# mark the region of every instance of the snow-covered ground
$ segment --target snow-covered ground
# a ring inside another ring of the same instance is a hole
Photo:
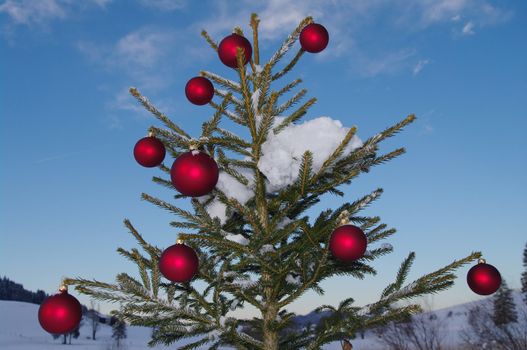
[[[20,350],[65,349],[67,345],[62,345],[62,338],[55,339],[41,328],[37,318],[39,305],[22,302],[8,301],[0,301],[0,350]],[[479,301],[462,304],[422,314],[424,320],[429,320],[432,315],[437,316],[437,320],[442,320],[441,337],[446,345],[453,347],[461,343],[460,332],[466,325],[468,308],[478,303],[482,305],[490,302],[490,297]],[[80,335],[78,339],[72,339],[72,349],[83,350],[109,350],[113,341],[111,337],[111,327],[101,323],[95,341],[89,339],[91,335],[91,329],[86,320],[80,330]],[[142,327],[127,326],[127,337],[124,341],[127,350],[149,349],[147,344],[150,338],[151,329]],[[378,342],[376,335],[371,332],[367,332],[364,339],[359,338],[352,341],[354,350],[381,350],[386,348],[383,344]],[[514,296],[518,311],[522,310],[527,315],[527,306],[521,299],[521,294],[515,290]],[[157,346],[152,349],[177,349],[177,345],[183,345],[193,340],[189,340],[168,346]],[[337,342],[324,346],[324,350],[342,350],[340,344]]]

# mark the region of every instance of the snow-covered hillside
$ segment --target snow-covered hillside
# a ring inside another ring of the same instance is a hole
[[[39,326],[37,317],[39,305],[12,301],[0,301],[0,349],[27,350],[57,349],[64,350],[67,346],[61,344],[61,338],[55,340]],[[446,345],[453,347],[461,343],[460,332],[467,324],[468,309],[476,305],[490,305],[491,298],[487,298],[480,301],[462,304],[451,307],[422,314],[421,317],[425,320],[437,317],[437,320],[442,320],[441,337]],[[89,338],[91,334],[89,325],[86,320],[80,330],[80,337],[72,340],[72,349],[83,350],[109,350],[112,342],[110,325],[101,324],[97,334],[97,340],[93,341]],[[124,341],[127,350],[149,349],[147,344],[150,338],[151,330],[147,328],[127,326],[127,337]],[[371,332],[367,332],[364,339],[359,338],[352,341],[354,350],[381,350],[387,347],[377,341],[377,336]],[[527,306],[521,299],[521,294],[517,290],[513,293],[519,314],[527,315]],[[318,320],[318,316],[312,313],[298,318],[303,323],[308,320],[314,321]],[[325,346],[324,350],[341,350],[340,344],[336,342]],[[158,346],[152,349],[176,349],[177,345],[171,345],[170,347]],[[182,345],[193,341],[189,340],[177,344]],[[527,319],[522,320],[527,328]]]

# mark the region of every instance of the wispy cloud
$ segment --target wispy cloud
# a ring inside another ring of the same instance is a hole
[[[45,25],[54,20],[62,20],[68,17],[74,11],[87,8],[88,5],[94,4],[103,9],[112,0],[89,0],[80,2],[68,0],[6,0],[0,7],[0,13],[5,13],[10,19],[12,24],[32,26],[35,25]]]
[[[470,35],[475,34],[474,29],[474,23],[470,21],[463,26],[463,27],[461,31],[462,34],[465,35]]]
[[[79,155],[80,154],[84,153],[86,151],[74,151],[76,152],[71,152],[59,154],[42,158],[38,159],[33,162],[34,164],[38,164],[45,163],[51,161],[64,159]]]
[[[414,76],[419,74],[426,65],[430,63],[430,61],[429,59],[425,59],[423,60],[419,60],[415,66],[414,66],[413,70],[413,74]]]
[[[18,1],[8,0],[0,5],[0,13],[4,13],[7,14],[13,23],[18,24],[30,25],[35,24],[42,24],[51,20],[58,19],[64,19],[68,13],[62,4],[55,0],[40,0],[42,1],[28,0]]]
[[[162,11],[173,11],[181,9],[187,6],[187,1],[185,0],[139,0],[139,3],[143,6],[150,8],[151,8]]]

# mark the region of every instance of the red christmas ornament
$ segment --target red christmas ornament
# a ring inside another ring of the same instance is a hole
[[[190,246],[178,243],[171,246],[164,251],[161,256],[159,262],[159,268],[164,277],[174,282],[187,282],[191,280],[198,271],[199,261],[197,254]]]
[[[471,290],[476,293],[482,295],[489,295],[497,291],[501,284],[501,276],[498,270],[492,265],[488,264],[482,259],[480,259],[478,264],[472,267],[469,271],[467,275],[467,282]]]
[[[60,292],[57,294],[49,297],[39,306],[38,316],[39,322],[43,329],[48,332],[54,334],[62,334],[71,332],[79,325],[82,315],[81,305],[78,300],[67,292],[67,288],[61,287]]]
[[[244,37],[234,33],[222,39],[218,48],[218,54],[221,61],[226,65],[232,68],[238,68],[236,58],[237,48],[240,47],[243,51],[243,65],[247,64],[251,58],[252,54],[252,48],[250,42]]]
[[[214,93],[214,88],[212,83],[207,79],[203,77],[194,77],[187,82],[185,89],[185,93],[189,101],[194,104],[198,105],[202,105],[206,104],[212,100]]]
[[[141,165],[145,167],[153,167],[157,166],[162,163],[165,157],[166,151],[164,146],[162,142],[156,138],[152,136],[148,136],[139,140],[136,144],[134,148],[134,156],[137,162]]]
[[[334,257],[345,262],[350,262],[358,259],[362,257],[366,250],[367,243],[367,239],[363,231],[359,227],[347,224],[338,227],[333,232],[329,243],[329,247]]]
[[[195,197],[203,196],[213,190],[217,183],[219,175],[219,170],[217,165],[213,158],[204,153],[197,150],[193,150],[179,156],[174,162],[171,169],[171,180],[176,189],[181,193],[188,196]]]
[[[311,53],[317,53],[325,49],[328,44],[329,40],[329,35],[327,31],[323,25],[312,23],[303,28],[300,34],[300,42],[303,49]]]

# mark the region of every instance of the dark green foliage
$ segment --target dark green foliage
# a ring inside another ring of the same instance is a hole
[[[121,340],[125,339],[127,337],[126,330],[126,325],[125,321],[119,318],[115,318],[113,319],[112,330],[112,337],[116,342],[117,347],[119,348],[121,344],[120,345]]]
[[[8,300],[26,302],[37,304],[41,304],[48,296],[45,292],[41,290],[37,290],[37,292],[27,291],[29,290],[24,289],[23,285],[14,282],[10,280],[4,276],[0,281],[0,300]]]
[[[492,319],[497,326],[502,326],[506,325],[510,323],[517,322],[517,314],[514,301],[512,295],[512,290],[508,286],[504,279],[498,291],[494,294],[493,299],[494,307],[494,311]]]

